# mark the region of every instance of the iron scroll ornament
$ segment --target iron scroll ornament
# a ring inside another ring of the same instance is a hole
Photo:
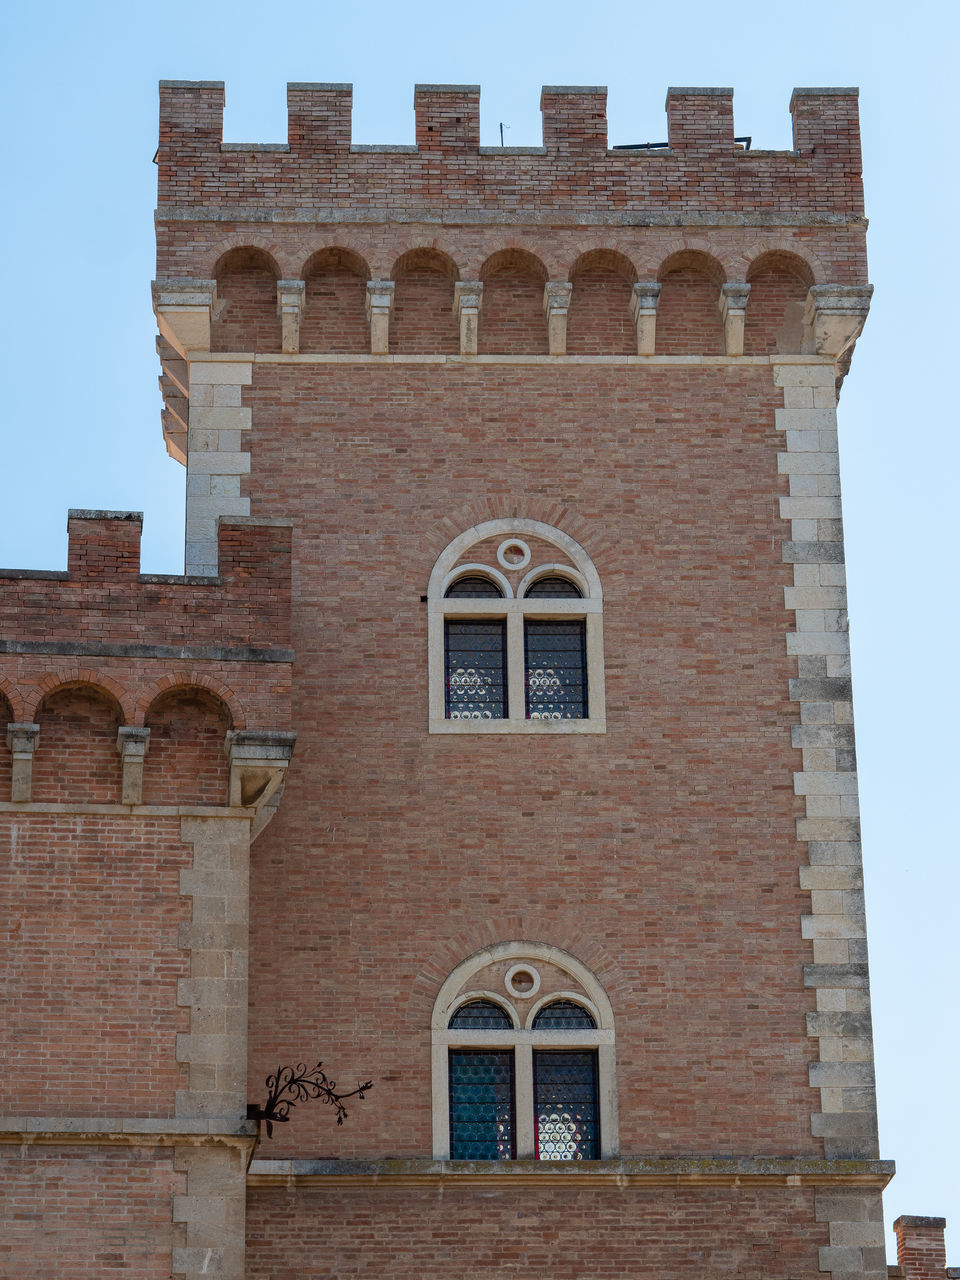
[[[250,1160],[259,1144],[262,1125],[266,1128],[267,1137],[272,1139],[274,1123],[287,1123],[290,1119],[290,1112],[299,1103],[318,1098],[335,1109],[337,1126],[341,1125],[348,1116],[345,1100],[355,1097],[362,1100],[373,1085],[372,1081],[364,1082],[349,1092],[338,1092],[335,1080],[330,1079],[322,1069],[322,1061],[318,1061],[316,1065],[308,1069],[304,1063],[278,1067],[276,1072],[267,1076],[265,1083],[268,1091],[265,1105],[247,1104],[247,1118],[256,1121],[256,1138]]]

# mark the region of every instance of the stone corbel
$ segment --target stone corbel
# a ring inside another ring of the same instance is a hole
[[[807,354],[828,355],[838,360],[852,347],[863,328],[869,309],[874,286],[819,285],[811,287],[808,293],[803,320],[802,353]]]
[[[299,353],[300,325],[304,305],[305,281],[290,279],[277,281],[277,308],[282,324],[282,352],[289,354]]]
[[[192,351],[210,351],[211,315],[216,301],[216,280],[190,278],[155,281],[152,286],[154,307],[160,332],[184,359]]]
[[[746,308],[751,286],[745,282],[730,282],[722,285],[720,298],[718,304],[723,323],[725,354],[729,356],[742,356],[744,348],[744,333]]]
[[[549,281],[544,284],[543,309],[547,321],[548,337],[548,350],[550,355],[562,356],[566,354],[566,339],[567,317],[573,285],[569,282]]]
[[[6,737],[7,745],[12,754],[11,803],[24,804],[31,802],[32,788],[32,770],[34,754],[40,731],[40,725],[33,723],[8,723]]]
[[[370,346],[371,354],[387,354],[389,350],[389,328],[390,314],[394,298],[395,286],[394,281],[382,280],[367,281],[366,308],[366,317],[370,326]]]
[[[633,285],[630,303],[631,315],[635,322],[637,342],[637,353],[641,355],[651,355],[655,353],[656,345],[656,315],[661,286],[658,282],[640,282]]]
[[[480,281],[461,281],[454,284],[454,293],[453,310],[459,321],[460,355],[476,355],[478,348],[478,328],[483,286]]]
[[[296,732],[241,730],[228,733],[225,747],[230,766],[228,804],[232,807],[248,808],[254,811],[251,839],[256,837],[273,815],[279,802],[286,771],[293,753]]]
[[[149,727],[123,726],[118,728],[117,749],[121,756],[122,767],[121,804],[140,805],[142,801],[142,790],[144,759],[148,749],[150,733]]]

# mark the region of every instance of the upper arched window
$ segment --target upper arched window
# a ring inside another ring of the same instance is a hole
[[[506,519],[480,523],[452,542],[438,558],[428,587],[430,650],[430,732],[603,732],[605,728],[601,587],[595,568],[583,548],[564,532],[536,520]]]
[[[595,976],[569,954],[544,943],[505,943],[489,948],[461,964],[443,985],[433,1011],[434,1156],[462,1160],[533,1158],[544,1160],[586,1160],[610,1156],[616,1153],[616,1102],[613,1021],[609,1003]]]

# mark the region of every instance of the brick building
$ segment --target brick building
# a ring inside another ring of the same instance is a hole
[[[220,83],[162,83],[156,305],[167,449],[187,465],[186,575],[140,575],[136,513],[71,512],[68,572],[3,572],[0,707],[10,725],[0,751],[7,1012],[2,1137],[9,1227],[0,1241],[0,1274],[19,1277],[367,1277],[608,1276],[884,1277],[881,1194],[894,1169],[877,1148],[840,517],[835,398],[869,306],[856,91],[802,88],[793,95],[794,151],[761,153],[735,139],[730,90],[670,89],[665,146],[608,149],[602,88],[544,88],[542,148],[480,148],[476,87],[418,85],[416,146],[351,146],[349,85],[291,84],[287,145],[223,145]],[[246,1112],[278,1065],[321,1057],[344,1085],[372,1076],[376,1087],[338,1129],[326,1107],[304,1104],[259,1147]],[[942,1219],[899,1219],[902,1276],[943,1275]]]

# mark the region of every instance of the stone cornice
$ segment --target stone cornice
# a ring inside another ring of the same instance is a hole
[[[395,223],[459,226],[561,226],[666,227],[726,228],[731,227],[867,227],[869,221],[863,214],[826,211],[797,212],[716,210],[699,213],[674,213],[666,210],[589,212],[566,208],[532,209],[507,211],[481,208],[458,210],[391,207],[369,209],[322,207],[196,206],[160,205],[155,212],[155,223],[308,224],[362,225]]]
[[[275,663],[289,663],[294,661],[294,650],[238,646],[198,645],[156,645],[129,643],[60,641],[26,641],[0,640],[0,654],[133,658],[228,662]]]
[[[886,1186],[896,1171],[893,1161],[744,1156],[616,1159],[584,1162],[547,1162],[531,1160],[479,1162],[439,1161],[430,1159],[336,1160],[253,1159],[248,1175],[248,1187],[378,1187],[386,1189],[431,1186],[498,1186],[553,1187],[570,1185],[599,1187],[613,1185],[620,1188],[681,1187],[737,1187]]]

